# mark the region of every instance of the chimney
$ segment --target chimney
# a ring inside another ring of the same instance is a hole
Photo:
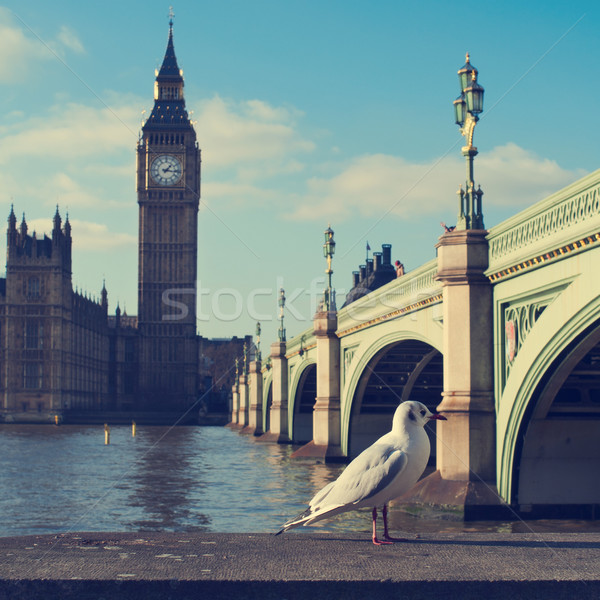
[[[382,253],[378,252],[374,252],[373,254],[374,262],[374,271],[376,272],[381,268],[382,264]]]
[[[359,268],[360,269],[359,276],[359,283],[364,281],[366,278],[366,265],[360,265]]]
[[[356,287],[359,283],[360,279],[360,272],[358,271],[353,271],[352,274],[352,287]]]
[[[373,260],[374,259],[370,258],[366,260],[367,266],[367,277],[371,274],[373,273]]]
[[[383,258],[382,263],[384,266],[391,265],[391,244],[383,244],[382,246],[382,250]]]

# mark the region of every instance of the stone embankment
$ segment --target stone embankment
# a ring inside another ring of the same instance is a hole
[[[314,533],[303,531],[276,536],[268,534],[160,533],[82,533],[0,538],[0,599],[58,598],[62,600],[111,599],[184,599],[188,598],[281,600],[332,599],[449,599],[461,598],[510,599],[600,598],[600,533],[524,534],[507,533],[433,534],[409,537],[406,542],[376,548],[367,536]]]

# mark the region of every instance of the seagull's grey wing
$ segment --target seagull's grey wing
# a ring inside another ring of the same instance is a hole
[[[317,510],[323,502],[327,497],[335,485],[335,481],[332,481],[319,491],[310,501],[309,505],[312,510]]]
[[[367,449],[361,454],[344,470],[327,496],[327,504],[356,504],[362,501],[370,499],[383,490],[405,469],[408,459],[406,453],[392,446],[376,444]]]

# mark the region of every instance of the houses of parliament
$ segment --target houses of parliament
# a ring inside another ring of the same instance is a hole
[[[197,227],[201,178],[201,151],[185,106],[183,76],[176,61],[171,20],[165,57],[156,75],[153,110],[143,126],[137,148],[137,197],[139,208],[138,269],[138,316],[122,315],[119,307],[109,316],[107,289],[103,286],[98,302],[72,288],[72,227],[67,216],[63,222],[57,206],[50,235],[39,237],[28,231],[25,214],[19,224],[12,206],[8,219],[6,277],[0,280],[0,422],[43,422],[95,413],[142,411],[147,413],[192,412],[208,390],[231,389],[232,380],[220,365],[230,365],[248,339],[206,340],[196,334]]]

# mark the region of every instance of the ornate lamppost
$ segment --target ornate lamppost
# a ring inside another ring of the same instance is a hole
[[[466,190],[462,190],[462,184],[457,193],[459,197],[459,212],[456,230],[484,229],[482,209],[482,200],[483,192],[479,186],[476,191],[473,175],[473,161],[478,152],[477,148],[473,146],[473,136],[475,127],[483,110],[484,88],[477,82],[478,70],[471,65],[469,55],[467,52],[465,65],[458,71],[461,93],[459,97],[454,101],[455,121],[461,129],[461,134],[465,137],[466,145],[461,150],[466,159],[467,175]]]
[[[286,341],[286,331],[284,327],[284,311],[286,298],[283,288],[281,288],[278,303],[280,309],[280,313],[279,317],[280,321],[280,325],[278,333],[280,343]]]
[[[332,287],[332,275],[333,271],[331,267],[332,262],[332,258],[335,252],[335,246],[336,244],[333,237],[335,232],[328,226],[324,233],[325,241],[323,245],[323,252],[327,262],[327,269],[325,272],[328,276],[328,286],[324,293],[323,308],[327,312],[336,310],[335,297],[335,292]]]
[[[256,341],[255,348],[256,353],[255,360],[257,361],[261,361],[260,339],[261,331],[261,327],[260,322],[257,322],[256,329]]]

